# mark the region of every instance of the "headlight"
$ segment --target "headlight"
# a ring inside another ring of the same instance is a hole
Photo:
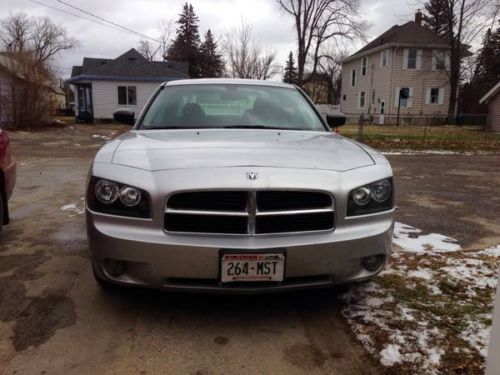
[[[140,190],[129,186],[125,186],[120,189],[120,194],[119,192],[121,202],[126,206],[131,207],[136,206],[141,201],[142,195]]]
[[[391,183],[387,180],[381,180],[370,185],[371,193],[372,198],[377,202],[381,203],[389,199],[392,193],[392,188]]]
[[[371,192],[369,188],[365,187],[361,187],[353,191],[352,196],[354,201],[357,205],[362,206],[366,205],[370,201],[371,197]]]
[[[101,202],[105,204],[111,204],[115,202],[118,198],[119,192],[119,188],[117,184],[113,182],[106,180],[99,180],[95,185],[95,194],[97,199]]]
[[[146,191],[127,185],[105,179],[101,179],[96,177],[91,177],[89,183],[87,195],[87,203],[89,208],[93,211],[114,215],[147,218],[151,218],[150,207],[150,200],[149,195]]]
[[[391,179],[384,179],[352,190],[349,194],[347,209],[347,216],[354,216],[368,214],[392,209],[394,205],[393,184]]]

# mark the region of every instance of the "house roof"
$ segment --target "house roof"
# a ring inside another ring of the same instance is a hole
[[[189,78],[187,73],[188,67],[188,63],[176,62],[156,62],[150,61],[145,58],[136,50],[132,48],[128,51],[114,59],[92,58],[84,57],[82,66],[73,66],[71,78],[67,82],[72,83],[84,80],[122,80],[145,81],[165,81],[182,78]]]
[[[344,60],[346,62],[369,53],[366,52],[388,46],[398,46],[419,45],[431,47],[449,48],[446,41],[427,28],[413,21],[410,21],[402,25],[395,25],[376,38],[358,51]]]
[[[31,66],[26,64],[23,59],[23,55],[15,52],[1,51],[0,54],[0,69],[4,71],[8,74],[18,79],[23,80],[27,82],[33,82],[34,77],[27,72]],[[53,87],[57,87],[57,84],[55,84],[53,79],[46,78],[45,80],[41,82],[37,79],[36,83],[41,85],[53,91],[55,91]]]
[[[2,51],[0,53],[0,68],[7,72],[8,73],[16,77],[21,79],[25,79],[25,78],[21,72],[22,71],[20,63],[14,58],[14,54],[10,52]]]
[[[481,98],[479,102],[480,104],[487,103],[488,103],[491,98],[492,98],[500,92],[500,81],[495,85]]]

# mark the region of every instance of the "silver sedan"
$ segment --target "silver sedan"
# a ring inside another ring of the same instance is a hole
[[[146,287],[166,290],[253,293],[323,287],[369,279],[381,271],[390,252],[394,209],[394,191],[392,170],[386,158],[370,148],[331,132],[329,128],[342,125],[345,120],[338,116],[321,116],[305,93],[297,87],[275,82],[244,80],[205,79],[168,82],[159,87],[136,120],[133,112],[121,110],[115,113],[116,120],[133,125],[132,130],[105,145],[96,155],[91,168],[87,191],[86,216],[93,271],[97,281],[104,286],[114,285]]]

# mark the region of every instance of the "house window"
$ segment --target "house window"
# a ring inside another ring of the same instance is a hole
[[[365,58],[362,58],[361,71],[362,76],[365,76],[367,72],[367,57],[363,57]]]
[[[430,99],[429,97],[430,104],[438,104],[439,102],[439,88],[431,88],[430,93]]]
[[[426,98],[426,104],[440,105],[443,104],[444,89],[442,88],[429,88],[427,89]]]
[[[354,68],[351,73],[351,86],[355,86],[356,84],[356,71]]]
[[[444,51],[434,50],[432,56],[432,69],[435,70],[445,70],[447,65],[448,55],[448,53]]]
[[[359,109],[363,109],[365,108],[366,100],[366,93],[365,91],[361,91],[359,94],[359,100],[358,105]]]
[[[402,108],[411,108],[412,106],[413,92],[413,88],[411,87],[398,87],[396,88],[395,99],[395,106],[397,109],[398,105]],[[400,91],[403,89],[407,89],[409,94],[408,98],[399,97],[400,95]]]
[[[121,105],[137,105],[137,97],[136,86],[118,86],[118,104]]]
[[[381,51],[380,59],[380,63],[381,67],[383,67],[387,65],[388,61],[388,49]]]
[[[415,48],[410,48],[405,51],[407,51],[406,68],[409,69],[417,69],[417,60],[418,50]]]
[[[345,93],[342,97],[342,100],[345,101],[346,101],[346,97]]]

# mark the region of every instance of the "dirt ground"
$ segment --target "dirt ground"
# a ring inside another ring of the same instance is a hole
[[[110,294],[101,291],[94,282],[89,264],[82,201],[86,176],[92,157],[102,144],[126,128],[113,125],[87,126],[73,125],[38,133],[12,132],[13,150],[18,161],[18,182],[11,203],[12,224],[5,228],[0,239],[0,373],[11,374],[107,373],[116,374],[188,373],[193,374],[230,373],[340,373],[370,374],[384,372],[355,339],[340,313],[342,306],[339,296],[349,287],[311,292],[263,296],[237,296],[174,295],[150,291],[126,290]],[[499,157],[436,155],[415,156],[395,155],[389,157],[394,168],[398,198],[397,220],[429,232],[439,233],[458,239],[465,248],[480,248],[500,243]]]

